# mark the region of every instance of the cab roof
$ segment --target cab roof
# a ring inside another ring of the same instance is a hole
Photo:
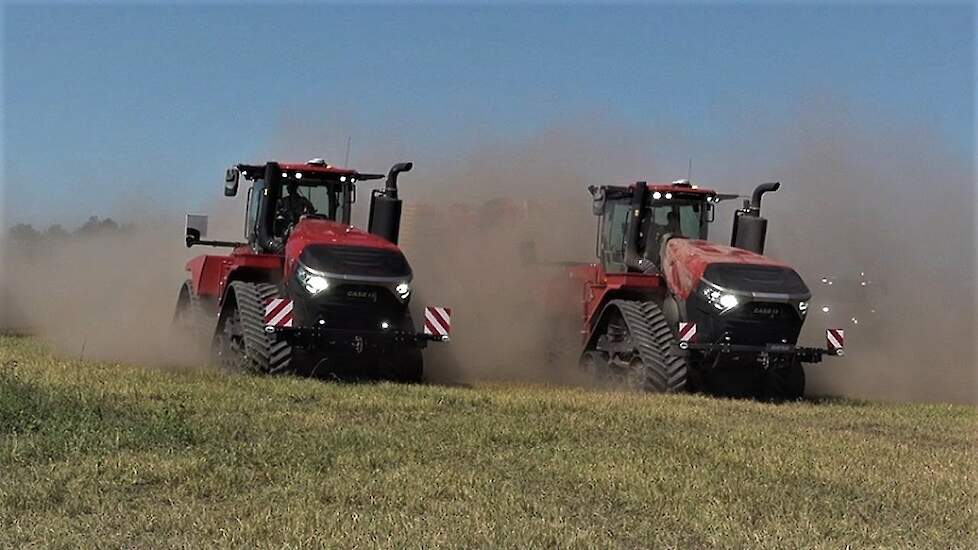
[[[339,179],[342,175],[354,181],[361,180],[372,180],[384,178],[383,174],[360,173],[353,169],[331,165],[320,159],[315,159],[306,163],[290,162],[282,162],[270,161],[264,164],[238,164],[237,167],[245,178],[251,180],[263,177],[267,164],[276,164],[283,173],[283,177],[294,178],[296,173],[316,176],[320,179]]]
[[[712,196],[717,194],[715,190],[700,187],[686,182],[673,182],[671,183],[647,183],[646,186],[649,192],[658,191],[664,193],[666,192],[699,194]],[[634,183],[628,187],[634,189]]]
[[[663,195],[667,193],[689,197],[690,195],[701,196],[704,198],[717,197],[727,197],[718,194],[712,189],[701,188],[687,183],[677,183],[646,183],[646,188],[649,193],[659,193]],[[635,184],[624,186],[607,185],[603,187],[609,195],[621,197],[624,196],[631,196],[635,188]]]
[[[691,193],[699,195],[715,195],[718,193],[712,189],[705,189],[695,185],[671,183],[646,183],[645,186],[649,191],[658,191],[662,193],[668,192],[675,193]],[[635,183],[628,187],[635,187]]]
[[[705,200],[709,202],[718,203],[722,201],[739,198],[736,194],[717,193],[714,189],[702,188],[685,180],[679,180],[671,183],[645,183],[647,191],[653,200],[664,199],[668,201],[674,198],[679,199]],[[606,198],[620,199],[632,196],[636,183],[625,186],[606,185],[600,187],[604,192]],[[593,194],[597,190],[597,186],[592,186],[588,188]]]

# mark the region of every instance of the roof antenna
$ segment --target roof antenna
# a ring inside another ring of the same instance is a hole
[[[692,157],[690,156],[689,158],[688,167],[687,182],[691,182],[692,161]]]
[[[348,136],[346,147],[346,151],[344,165],[345,168],[349,168],[350,149],[351,149],[352,136]]]

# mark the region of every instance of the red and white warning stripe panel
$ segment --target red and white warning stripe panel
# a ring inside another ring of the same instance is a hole
[[[690,322],[679,322],[679,329],[678,338],[680,342],[687,343],[694,341],[696,334],[696,323]]]
[[[424,333],[428,335],[438,336],[444,338],[448,338],[451,327],[451,309],[440,307],[426,307],[425,314]]]
[[[837,352],[844,349],[844,329],[827,329],[826,334],[827,346],[830,351]]]
[[[293,327],[293,302],[291,299],[273,298],[266,303],[265,310],[265,327]]]

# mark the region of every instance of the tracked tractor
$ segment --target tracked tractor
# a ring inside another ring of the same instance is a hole
[[[413,289],[412,269],[397,244],[402,203],[398,195],[398,175],[412,169],[412,163],[396,164],[389,172],[383,189],[372,190],[367,231],[350,224],[358,183],[385,178],[382,174],[361,173],[316,159],[305,163],[238,164],[226,171],[224,195],[236,197],[241,180],[248,186],[243,242],[206,240],[207,217],[188,214],[186,246],[231,247],[230,255],[200,255],[187,262],[188,279],[180,290],[174,323],[191,341],[207,347],[216,363],[229,368],[264,373],[296,372],[358,377],[384,377],[407,381],[420,381],[423,372],[422,349],[430,342],[448,341],[450,310],[439,307],[425,308],[424,330],[418,332],[409,307]]]
[[[663,392],[697,390],[722,395],[794,400],[803,394],[805,383],[804,363],[819,363],[824,355],[843,355],[843,331],[828,330],[825,347],[798,347],[799,334],[808,314],[811,292],[797,272],[787,264],[763,255],[767,221],[760,214],[762,195],[780,188],[778,183],[760,185],[736,213],[730,246],[707,241],[716,206],[723,200],[737,198],[694,186],[685,180],[669,184],[590,187],[594,213],[598,218],[597,263],[571,265],[563,280],[561,293],[579,296],[578,327],[583,346],[578,360],[587,373],[604,380],[613,380],[638,389]]]

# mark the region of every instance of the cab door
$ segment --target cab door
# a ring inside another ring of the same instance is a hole
[[[630,204],[628,200],[617,199],[605,201],[604,207],[599,226],[598,245],[598,258],[605,272],[612,273],[626,273],[625,257],[626,239],[630,210]]]

